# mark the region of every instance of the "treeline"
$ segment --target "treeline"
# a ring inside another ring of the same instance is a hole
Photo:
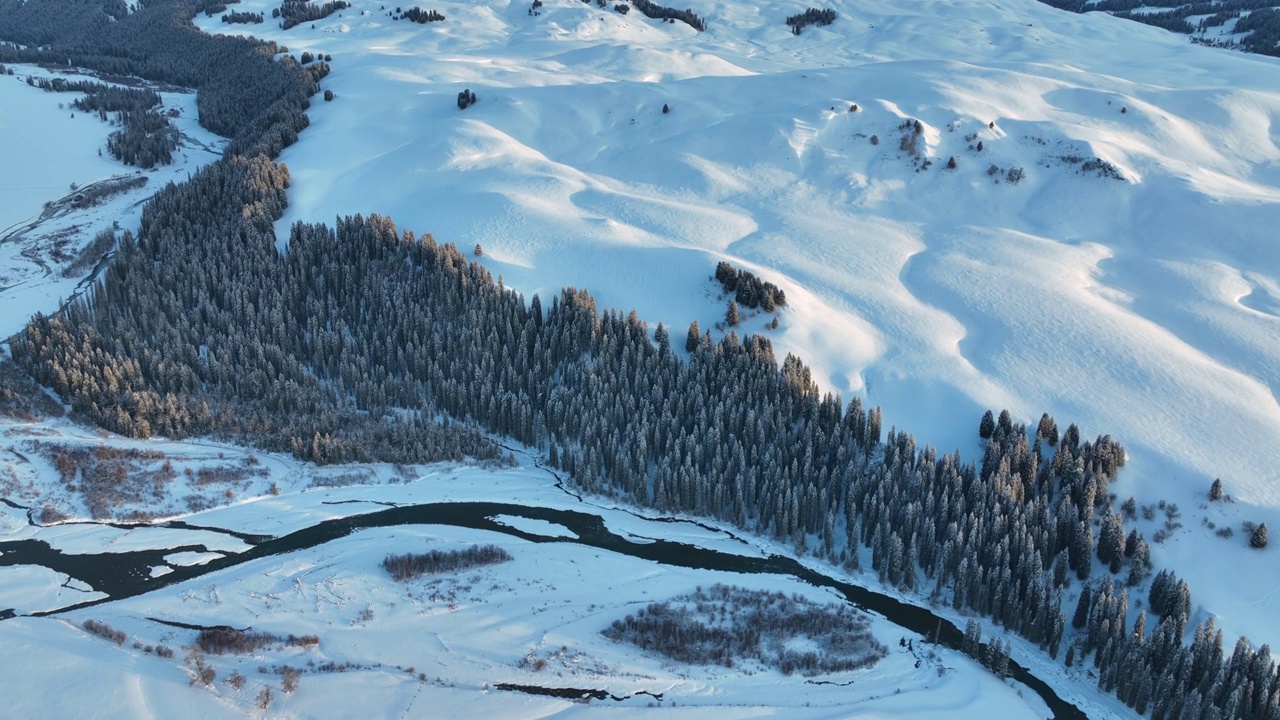
[[[221,16],[222,22],[228,24],[259,24],[264,22],[264,15],[261,13],[245,12],[234,12],[234,11]]]
[[[785,293],[774,284],[763,281],[751,272],[736,268],[727,262],[721,261],[717,265],[714,277],[719,282],[726,293],[733,293],[735,301],[740,305],[749,308],[761,308],[766,312],[772,312],[777,308],[786,305]]]
[[[111,75],[130,76],[197,89],[198,120],[205,128],[232,140],[225,153],[252,157],[260,153],[273,157],[295,140],[308,121],[305,113],[318,82],[328,73],[328,65],[320,62],[303,69],[291,57],[273,60],[282,47],[243,37],[203,34],[189,21],[202,7],[191,0],[153,0],[130,12],[117,0],[73,4],[65,0],[0,0],[0,62],[53,63],[88,68]]]
[[[1231,47],[1254,53],[1280,57],[1280,12],[1275,11],[1273,0],[1202,0],[1195,2],[1180,0],[1102,0],[1095,2],[1088,0],[1040,0],[1048,5],[1078,13],[1099,11],[1184,34],[1190,34],[1221,26],[1232,19],[1240,18],[1232,34],[1238,39],[1209,42],[1216,46]],[[1193,17],[1202,17],[1194,27],[1189,20]]]
[[[793,34],[797,35],[801,34],[803,28],[809,25],[827,26],[833,23],[837,16],[835,11],[831,9],[819,9],[810,7],[802,13],[787,17],[786,24],[792,28]]]
[[[650,0],[631,0],[631,5],[651,19],[670,20],[678,20],[687,24],[698,31],[705,31],[706,27],[704,19],[693,13],[691,9],[680,10],[656,4]]]
[[[313,22],[350,7],[350,3],[345,0],[331,0],[322,4],[314,4],[307,0],[284,0],[279,8],[272,9],[272,17],[282,19],[281,27],[286,30],[305,22]]]
[[[116,87],[93,81],[69,81],[63,78],[48,79],[28,77],[27,83],[45,90],[55,92],[79,92],[85,95],[71,103],[74,108],[88,112],[95,112],[102,121],[109,121],[108,113],[114,113],[114,118],[122,125],[122,129],[111,133],[108,138],[107,147],[112,156],[125,163],[146,169],[172,163],[172,153],[179,145],[180,135],[167,118],[154,108],[162,103],[160,96],[152,90]]]
[[[444,15],[435,10],[425,10],[422,8],[414,7],[398,15],[393,15],[393,19],[404,19],[423,24],[442,21],[446,19]]]
[[[647,507],[711,517],[856,568],[865,553],[884,582],[987,616],[1056,656],[1092,653],[1104,685],[1138,708],[1147,683],[1153,709],[1198,707],[1202,716],[1278,719],[1276,670],[1266,647],[1254,652],[1244,640],[1230,660],[1215,653],[1213,627],[1201,626],[1191,647],[1181,644],[1190,602],[1173,602],[1150,633],[1128,630],[1128,589],[1141,587],[1148,572],[1141,536],[1124,530],[1128,514],[1113,512],[1110,485],[1124,460],[1123,448],[1107,435],[1086,442],[1074,425],[1060,435],[1048,417],[1031,433],[1004,413],[992,420],[983,459],[975,464],[922,447],[907,432],[882,430],[880,410],[818,391],[802,361],[790,355],[779,366],[767,338],[698,337],[687,360],[676,354],[661,323],[653,333],[634,313],[600,312],[588,292],[567,288],[549,302],[520,297],[452,246],[399,230],[387,218],[354,216],[325,225],[295,224],[286,253],[278,254],[272,225],[284,208],[288,172],[265,157],[240,155],[292,140],[314,78],[287,60],[259,65],[267,46],[239,39],[244,67],[216,68],[232,78],[260,67],[279,74],[278,94],[261,97],[264,85],[203,81],[201,102],[239,103],[243,109],[206,118],[229,123],[235,151],[188,181],[161,191],[145,210],[137,238],[122,244],[103,281],[56,318],[38,317],[12,343],[14,358],[83,413],[112,429],[132,435],[224,435],[320,461],[378,459],[417,463],[449,457],[499,457],[477,426],[539,448],[583,490],[620,496]],[[1081,626],[1068,628],[1061,602],[1071,586],[1091,578]],[[175,62],[198,63],[208,55],[194,51]],[[146,69],[155,60],[141,55],[129,62]]]

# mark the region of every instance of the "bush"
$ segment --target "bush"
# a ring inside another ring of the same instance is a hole
[[[460,550],[447,551],[433,550],[427,553],[417,554],[389,555],[382,561],[382,566],[396,581],[405,582],[423,575],[452,572],[510,561],[511,557],[503,548],[493,545],[482,545]]]
[[[83,622],[82,626],[86,631],[109,640],[118,645],[122,645],[127,640],[127,635],[122,631],[117,630],[106,624],[91,619]]]
[[[218,655],[231,653],[236,654],[250,654],[263,647],[280,642],[280,638],[272,634],[263,632],[247,632],[228,627],[204,628],[199,633],[196,643],[201,650],[207,653]]]
[[[798,595],[759,591],[718,584],[662,603],[654,603],[634,614],[615,621],[601,633],[613,640],[628,642],[680,662],[732,667],[746,658],[788,674],[799,672],[805,676],[854,670],[874,665],[889,651],[871,635],[866,617],[845,605],[817,604]],[[795,648],[797,639],[806,649]]]

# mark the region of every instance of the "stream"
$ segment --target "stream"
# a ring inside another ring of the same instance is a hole
[[[143,594],[259,558],[315,547],[365,529],[407,525],[446,525],[497,532],[536,543],[551,542],[575,543],[671,566],[729,572],[790,576],[817,587],[831,588],[853,604],[946,647],[959,650],[963,637],[962,629],[928,610],[815,571],[786,556],[748,557],[660,539],[636,543],[608,530],[602,517],[581,511],[490,502],[440,502],[390,507],[365,514],[328,520],[272,539],[251,536],[251,548],[197,565],[173,567],[173,571],[159,577],[150,577],[151,566],[165,566],[164,556],[177,552],[206,550],[200,545],[116,553],[66,554],[37,539],[0,542],[0,566],[39,565],[81,581],[109,597],[32,615],[52,615]],[[1008,676],[1037,693],[1057,719],[1083,720],[1087,716],[1024,667],[1010,659]],[[500,515],[547,521],[571,529],[578,538],[551,538],[529,533],[489,518]],[[0,622],[14,616],[0,609]]]

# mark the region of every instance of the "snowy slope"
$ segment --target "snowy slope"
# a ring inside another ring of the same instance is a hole
[[[1266,554],[1247,551],[1238,531],[1243,520],[1280,525],[1280,478],[1272,458],[1280,446],[1280,278],[1280,61],[1196,46],[1164,31],[1098,14],[1072,15],[1029,0],[982,2],[834,2],[836,23],[792,36],[782,20],[803,5],[700,2],[706,33],[568,0],[548,0],[537,17],[520,3],[432,3],[448,20],[425,25],[394,21],[374,2],[283,32],[268,23],[247,29],[301,50],[333,54],[335,102],[315,104],[304,139],[282,155],[294,181],[280,235],[296,220],[325,221],[346,213],[385,213],[408,228],[485,252],[482,261],[510,287],[547,297],[563,286],[588,287],[602,302],[667,324],[678,339],[692,319],[706,329],[723,317],[725,302],[707,279],[717,260],[728,259],[784,287],[790,302],[772,336],[778,355],[793,350],[811,364],[826,389],[884,405],[886,423],[912,431],[922,443],[975,454],[977,418],[985,408],[1008,408],[1025,423],[1048,411],[1062,423],[1077,422],[1086,437],[1110,432],[1131,454],[1116,493],[1180,504],[1185,527],[1153,550],[1156,561],[1189,577],[1202,611],[1221,614],[1227,632],[1273,638],[1279,601]],[[916,118],[924,125],[915,162],[900,148],[901,124]],[[1207,506],[1204,492],[1220,476],[1235,504]],[[454,97],[465,87],[478,94],[479,104],[459,112]],[[1081,168],[1097,156],[1123,179]],[[1238,530],[1233,540],[1215,538],[1209,522]],[[247,31],[200,17],[209,32]],[[754,316],[743,329],[761,333],[769,317]],[[265,0],[249,0],[242,9],[271,12]],[[1202,562],[1206,546],[1231,562]],[[1026,173],[1016,186],[1005,179],[1011,167]]]

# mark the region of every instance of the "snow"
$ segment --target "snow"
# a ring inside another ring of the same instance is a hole
[[[0,566],[0,610],[11,609],[20,614],[53,610],[87,601],[104,598],[106,594],[99,592],[68,576],[40,566],[26,565]]]
[[[164,556],[164,560],[171,565],[180,566],[202,565],[210,561],[223,557],[221,553],[208,552],[184,551],[182,552],[174,553]]]
[[[1151,550],[1157,566],[1175,568],[1194,588],[1195,623],[1212,613],[1228,635],[1275,643],[1280,598],[1271,553],[1247,549],[1244,521],[1280,526],[1280,402],[1280,249],[1280,61],[1197,46],[1164,31],[1100,14],[1063,14],[1034,1],[834,0],[837,23],[792,36],[781,20],[804,7],[706,1],[692,9],[707,19],[707,33],[570,0],[548,0],[536,18],[523,3],[472,4],[441,1],[445,23],[394,22],[372,6],[285,30],[196,18],[206,32],[256,33],[300,51],[333,53],[332,102],[314,102],[309,129],[280,159],[291,169],[290,208],[276,228],[283,246],[290,223],[377,212],[470,251],[508,286],[547,300],[563,286],[588,287],[604,307],[631,309],[680,338],[691,320],[711,329],[727,304],[708,276],[725,259],[783,287],[790,302],[769,334],[779,358],[792,351],[809,362],[824,389],[884,406],[884,424],[911,431],[921,443],[979,458],[976,424],[982,410],[1008,408],[1017,421],[1034,423],[1045,410],[1089,438],[1110,432],[1130,451],[1115,492],[1143,504],[1178,503],[1183,526]],[[257,675],[262,659],[218,658],[220,677],[242,664],[248,685],[191,691],[182,663],[126,651],[55,620],[0,621],[2,642],[39,662],[4,664],[17,689],[12,713],[114,716],[189,714],[194,691],[204,716],[245,715],[264,682],[278,689],[273,714],[320,715],[359,692],[373,717],[421,713],[507,717],[641,714],[646,698],[601,706],[495,691],[486,684],[545,680],[517,667],[525,652],[580,651],[594,670],[551,666],[578,686],[665,691],[692,717],[1044,716],[1038,701],[947,652],[942,677],[895,654],[847,688],[805,686],[800,679],[678,668],[603,641],[597,631],[628,605],[679,594],[702,582],[780,582],[661,567],[560,542],[532,544],[505,535],[454,528],[408,527],[361,532],[308,551],[260,559],[127,601],[76,612],[179,647],[193,636],[144,620],[149,616],[322,635],[318,651],[274,651],[270,663],[382,662],[350,673],[307,674],[297,695],[281,694],[278,677]],[[34,439],[163,449],[180,472],[164,499],[143,509],[160,517],[188,516],[187,495],[214,509],[186,517],[191,524],[273,536],[393,503],[487,500],[592,510],[615,532],[641,543],[658,537],[756,557],[792,549],[692,523],[660,523],[601,498],[568,501],[544,472],[453,466],[316,469],[283,456],[256,454],[265,473],[229,487],[200,488],[181,471],[246,463],[249,451],[225,445],[106,438],[61,421],[37,425],[0,421],[7,498],[85,518],[88,509],[29,448]],[[0,78],[0,128],[13,138],[55,133],[67,142],[0,144],[0,166],[32,168],[0,201],[0,228],[29,218],[75,183],[132,171],[95,154],[110,127],[57,109],[58,97]],[[91,526],[30,527],[23,512],[0,506],[3,539],[42,538],[61,548],[206,546],[174,563],[240,553],[244,544],[216,531],[120,531]],[[390,584],[376,566],[390,545],[500,543],[517,559],[433,588]],[[33,311],[50,311],[75,289],[0,241],[1,337],[18,330]],[[0,567],[0,605],[36,610],[87,600],[50,570]],[[1015,637],[1013,655],[1096,717],[1127,711]],[[145,189],[41,231],[81,224],[80,243],[115,219],[134,227],[138,201],[170,176],[155,175]],[[219,144],[194,128],[194,96],[169,94],[193,143],[172,177],[200,165]],[[70,693],[36,694],[37,680],[57,673],[116,690],[91,703]],[[899,149],[903,121],[919,119],[926,171]],[[559,526],[501,515],[498,520],[539,536],[567,537]],[[1107,160],[1124,179],[1101,177],[1062,157]],[[764,332],[772,316],[748,313],[739,332]],[[1207,503],[1206,490],[1220,476],[1232,502]],[[479,104],[460,112],[453,99],[463,87],[477,92]],[[1127,522],[1151,538],[1165,520]],[[894,629],[879,620],[875,631],[897,652]],[[249,0],[236,9],[271,13],[267,0]],[[1025,169],[1021,184],[1005,180],[1009,168]],[[456,608],[430,597],[455,592]]]
[[[262,685],[276,689],[272,715],[319,716],[360,694],[363,711],[379,717],[427,712],[504,718],[608,712],[625,718],[646,713],[650,704],[681,708],[692,717],[894,717],[951,718],[993,713],[1010,718],[1041,718],[1045,708],[1031,692],[999,681],[957,652],[930,648],[913,634],[914,652],[898,646],[901,629],[872,616],[872,631],[891,653],[873,668],[814,679],[848,685],[810,685],[805,678],[766,670],[681,666],[604,638],[599,631],[632,608],[718,582],[801,595],[818,602],[843,602],[828,592],[789,578],[674,568],[570,543],[530,542],[502,533],[434,525],[409,525],[360,531],[307,550],[263,557],[134,598],[75,611],[62,619],[0,621],[0,639],[6,647],[27,648],[22,663],[4,663],[14,693],[13,712],[38,706],[42,677],[75,677],[121,689],[104,700],[74,693],[59,694],[58,711],[89,717],[111,717],[143,697],[165,703],[189,683],[193,666],[181,659],[196,635],[155,621],[248,627],[282,636],[316,634],[321,642],[314,648],[270,647],[248,656],[205,655],[219,677],[212,687],[189,691],[187,714],[249,713]],[[554,487],[549,475],[528,467],[499,472],[440,466],[440,476],[401,487],[339,489],[274,497],[205,512],[189,521],[206,526],[253,524],[249,516],[288,518],[349,495],[409,490],[417,502],[461,494],[494,499],[493,488],[515,486],[523,503],[580,510],[583,504]],[[430,548],[457,548],[486,543],[499,544],[513,556],[512,562],[401,583],[392,582],[378,565],[388,552]],[[661,704],[644,695],[621,702],[578,703],[496,690],[501,683],[605,689],[618,696],[644,691],[664,694]],[[615,509],[599,511],[608,524],[655,536],[668,526]],[[281,693],[279,676],[257,671],[287,664],[304,670],[297,693]],[[122,647],[77,629],[90,618],[129,635]],[[162,661],[133,644],[173,647],[176,658]],[[222,681],[237,671],[249,680],[239,691]],[[497,515],[523,530],[536,527],[528,519]],[[341,673],[321,670],[328,662],[351,665]],[[731,547],[722,532],[706,546]],[[359,504],[321,506],[361,513]]]
[[[824,388],[884,406],[885,425],[910,430],[922,442],[977,458],[976,421],[985,408],[1006,409],[1031,424],[1046,410],[1062,424],[1078,422],[1086,439],[1108,432],[1125,443],[1130,459],[1114,491],[1151,505],[1163,499],[1185,508],[1184,528],[1153,550],[1156,563],[1179,568],[1205,612],[1222,613],[1226,630],[1261,638],[1273,631],[1274,599],[1248,579],[1265,575],[1266,556],[1213,536],[1202,523],[1220,515],[1202,501],[1212,479],[1221,476],[1242,519],[1280,524],[1280,482],[1272,458],[1280,443],[1280,255],[1269,233],[1280,219],[1280,61],[1193,45],[1180,35],[1099,14],[1073,15],[1028,0],[835,3],[837,23],[792,37],[781,20],[795,8],[708,2],[693,9],[708,19],[708,32],[556,0],[530,18],[522,4],[440,4],[448,21],[415,27],[371,12],[283,32],[264,24],[253,31],[303,50],[333,53],[335,102],[316,104],[305,138],[282,155],[294,180],[280,235],[296,220],[327,221],[336,214],[377,212],[465,249],[481,244],[482,262],[509,287],[546,298],[564,286],[587,287],[605,307],[631,308],[680,337],[692,319],[706,329],[722,319],[725,301],[707,279],[716,261],[727,259],[783,287],[790,301],[770,335],[779,356],[792,351],[808,361]],[[934,163],[922,172],[897,148],[905,119],[922,121],[922,149]],[[1124,179],[1108,179],[1060,158],[1073,155],[1109,161]],[[479,104],[459,112],[453,98],[465,86],[477,93]],[[1233,560],[1206,564],[1201,549],[1206,541]],[[739,332],[764,332],[769,316],[753,315]],[[1022,183],[994,182],[1014,166],[1026,170]],[[197,21],[208,32],[228,32],[213,18]]]
[[[505,515],[497,515],[489,518],[500,525],[507,526],[528,534],[551,538],[564,538],[577,539],[578,535],[568,528],[549,521]]]

